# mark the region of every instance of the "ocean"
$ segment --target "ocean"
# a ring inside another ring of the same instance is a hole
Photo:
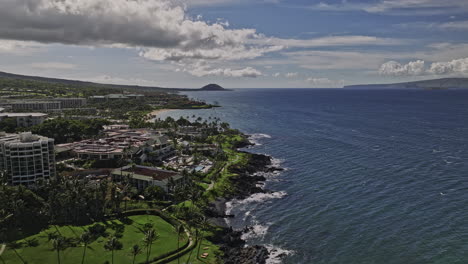
[[[256,145],[248,151],[271,155],[286,171],[268,176],[264,187],[272,193],[254,195],[248,199],[228,204],[228,210],[237,216],[228,223],[238,229],[252,225],[251,231],[243,235],[249,244],[266,245],[273,253],[268,263],[344,264],[389,264],[468,263],[468,91],[445,91],[385,90],[376,91],[333,89],[239,89],[232,92],[191,92],[186,95],[210,102],[218,102],[224,107],[207,110],[166,112],[160,117],[199,116],[206,118],[218,117],[244,132],[250,134]]]

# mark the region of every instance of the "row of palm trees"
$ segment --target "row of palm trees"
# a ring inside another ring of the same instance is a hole
[[[146,252],[146,263],[150,263],[150,258],[152,250],[152,246],[158,237],[156,230],[152,228],[144,232],[144,237],[142,241],[144,245]],[[57,263],[61,264],[61,258],[60,253],[64,251],[69,245],[69,244],[66,238],[60,235],[49,234],[49,238],[51,238],[52,242],[53,248],[56,252],[57,256]],[[111,251],[111,263],[114,264],[114,251],[122,249],[123,245],[114,235],[108,239],[104,245],[104,249]],[[88,231],[85,231],[80,237],[80,241],[83,245],[83,250],[81,264],[85,264],[86,252],[89,244],[94,240],[94,236]],[[134,264],[137,256],[143,253],[143,249],[136,243],[134,246],[130,248],[130,253],[132,256],[132,263]]]

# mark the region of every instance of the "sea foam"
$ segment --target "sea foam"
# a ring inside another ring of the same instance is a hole
[[[278,264],[282,263],[282,258],[286,256],[290,256],[294,254],[295,252],[292,250],[283,249],[279,247],[272,245],[265,245],[269,252],[269,257],[266,261],[267,264]]]

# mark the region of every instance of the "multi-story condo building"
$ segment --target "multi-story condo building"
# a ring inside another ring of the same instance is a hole
[[[85,106],[87,102],[85,98],[49,98],[51,99],[46,99],[42,100],[40,99],[36,99],[28,100],[30,99],[21,100],[17,100],[7,103],[11,106],[12,110],[23,111],[25,110],[30,111],[48,111],[65,109],[78,108]]]
[[[63,109],[76,108],[80,108],[86,105],[86,99],[84,98],[57,98],[53,100],[61,103],[61,108]]]
[[[54,140],[49,138],[32,134],[29,132],[18,134],[8,134],[0,131],[0,171],[5,172],[6,174],[7,183],[11,185],[33,185],[40,180],[47,180],[55,176],[56,171],[55,166]]]
[[[48,111],[52,110],[61,109],[61,102],[57,101],[49,100],[23,100],[19,101],[16,101],[10,104],[13,111]]]
[[[47,114],[39,113],[0,113],[0,121],[1,121],[7,118],[11,118],[15,119],[17,127],[29,127],[42,124],[46,119],[47,118]]]

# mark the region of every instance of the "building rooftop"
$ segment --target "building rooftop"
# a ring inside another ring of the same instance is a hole
[[[2,132],[0,132],[0,143],[8,143],[12,144],[25,143],[29,143],[43,141],[45,141],[54,140],[49,138],[38,135],[33,134],[30,132],[26,132],[17,134],[13,134]]]
[[[111,153],[122,153],[126,151],[133,152],[146,145],[151,145],[155,144],[158,145],[162,142],[167,142],[167,139],[154,131],[143,129],[117,129],[105,131],[106,137],[94,140],[90,139],[72,143],[56,145],[56,150],[63,151],[71,150],[76,153],[100,154]]]
[[[112,174],[122,174],[127,175],[135,179],[147,180],[151,179],[157,181],[166,181],[170,178],[178,179],[182,177],[178,172],[170,171],[165,170],[153,167],[139,166],[131,167],[133,166],[127,166],[115,170]]]
[[[47,115],[48,114],[40,113],[0,113],[0,117],[29,117],[27,116],[34,117],[46,117]]]

